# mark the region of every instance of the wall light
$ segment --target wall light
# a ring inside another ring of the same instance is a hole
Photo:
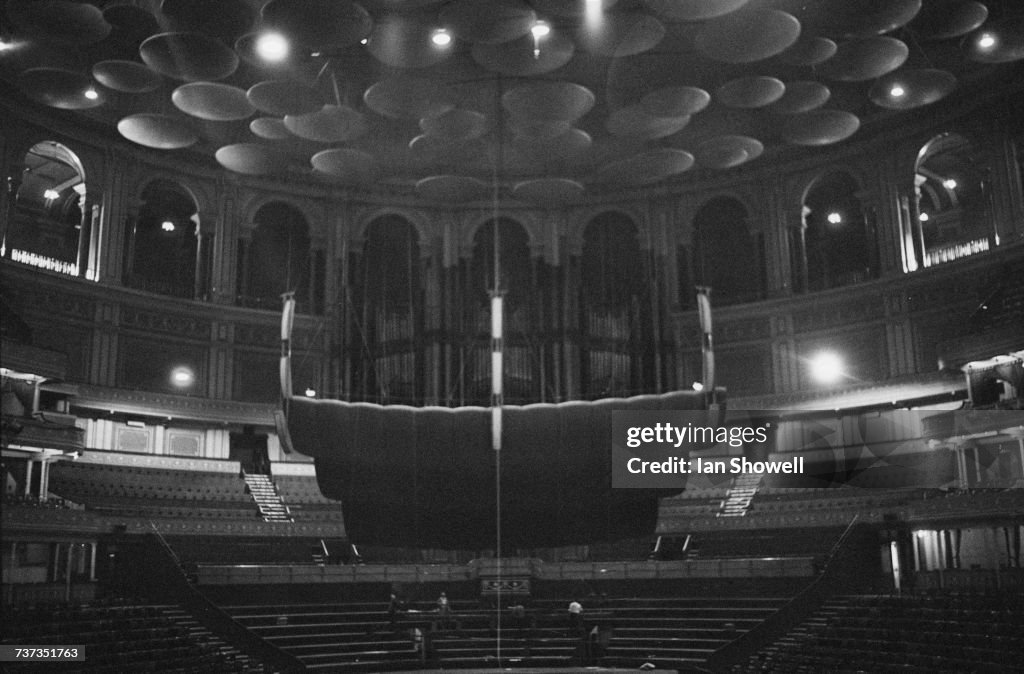
[[[171,374],[171,381],[173,385],[179,388],[186,388],[191,386],[195,380],[194,372],[189,367],[181,366],[174,369]]]
[[[310,387],[307,387],[304,393],[306,397],[311,398],[315,398],[316,396],[316,390]]]
[[[44,198],[51,201],[56,199],[60,196],[58,191],[52,189],[46,189],[43,194]]]
[[[827,217],[827,221],[831,224],[842,224],[843,219],[840,213],[834,211],[829,213]]]
[[[955,179],[950,178],[943,181],[943,185],[946,189],[951,190],[955,189],[959,185]]]
[[[161,223],[161,229],[166,232],[171,232],[175,231],[175,225],[173,221],[169,220],[166,220]]]
[[[921,212],[919,215],[919,220],[922,222],[926,222],[930,219],[928,213],[926,212]]]
[[[842,360],[835,352],[825,351],[817,354],[810,359],[810,372],[813,379],[818,382],[823,383],[834,383],[844,376],[844,368]]]

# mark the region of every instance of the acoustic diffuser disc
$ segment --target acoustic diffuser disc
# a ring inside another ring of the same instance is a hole
[[[160,87],[162,81],[159,75],[144,65],[133,61],[115,60],[107,60],[96,63],[91,70],[94,78],[104,86],[116,91],[134,94],[151,92]]]
[[[298,44],[314,51],[336,50],[355,45],[370,34],[372,27],[372,18],[360,4],[346,0],[270,0],[262,9],[262,23],[265,28],[273,29],[287,35]]]
[[[94,108],[104,103],[104,95],[93,86],[92,79],[87,75],[75,71],[53,68],[31,68],[19,74],[17,79],[19,88],[31,99],[52,107],[69,110],[80,110]]]
[[[783,52],[795,43],[801,32],[800,22],[792,15],[782,11],[771,9],[758,10],[744,10],[708,22],[700,29],[695,38],[697,49],[707,57],[722,62],[736,64],[757,62]]]
[[[704,167],[716,169],[726,169],[733,168],[753,160],[762,154],[764,147],[762,143],[755,138],[739,135],[725,135],[712,138],[700,143],[695,150],[697,161]]]
[[[547,73],[558,69],[567,64],[572,58],[575,51],[575,46],[571,39],[555,31],[536,41],[531,34],[500,44],[475,44],[471,52],[474,60],[488,70],[506,75],[522,77]]]
[[[786,90],[782,97],[766,108],[769,112],[780,114],[793,114],[810,111],[822,106],[827,102],[831,94],[830,89],[825,85],[815,81],[798,81],[786,83]]]
[[[379,114],[392,119],[418,119],[436,114],[453,108],[453,95],[444,86],[430,80],[398,75],[378,82],[367,89],[363,97],[368,107]]]
[[[584,193],[584,186],[575,180],[563,178],[542,178],[521,182],[515,185],[512,191],[513,197],[530,202],[545,205],[566,205],[578,202]]]
[[[643,4],[651,10],[671,21],[700,21],[715,18],[732,12],[744,6],[750,0],[643,0]]]
[[[308,140],[327,143],[352,141],[364,135],[368,128],[364,115],[348,106],[342,106],[327,104],[317,111],[299,115],[285,115],[284,125],[295,135]]]
[[[514,120],[551,120],[574,121],[586,114],[595,104],[595,96],[589,89],[577,83],[545,80],[539,80],[516,86],[502,96],[502,105]]]
[[[690,120],[690,116],[686,115],[678,117],[657,117],[649,115],[639,104],[617,110],[611,113],[606,124],[607,130],[615,136],[641,138],[647,140],[663,138],[684,129]]]
[[[597,174],[597,182],[611,182],[627,185],[642,185],[655,183],[688,170],[694,165],[694,158],[692,154],[682,150],[666,148],[648,151],[605,165]]]
[[[947,39],[963,36],[981,26],[987,18],[989,13],[988,8],[980,2],[972,0],[932,0],[925,4],[909,26],[916,33],[927,39]]]
[[[877,105],[890,109],[903,110],[915,108],[937,102],[953,91],[958,83],[956,77],[947,71],[934,69],[920,69],[918,70],[898,70],[876,80],[869,92],[869,98]]]
[[[282,119],[271,117],[261,117],[251,121],[249,127],[251,132],[258,137],[268,140],[285,140],[294,137],[284,124]]]
[[[906,44],[897,39],[889,37],[874,37],[842,43],[839,47],[836,54],[821,66],[820,71],[826,78],[848,82],[858,82],[877,78],[900,67],[906,60],[909,54],[909,50]]]
[[[249,88],[246,94],[251,104],[261,111],[270,115],[281,116],[291,114],[296,115],[314,112],[322,107],[323,102],[318,91],[300,82],[289,80],[273,80],[258,83]]]
[[[311,158],[311,164],[316,171],[338,181],[349,184],[365,184],[374,180],[378,174],[378,166],[373,156],[365,152],[347,148],[337,148],[322,151],[316,154]]]
[[[654,17],[642,12],[623,12],[605,15],[599,25],[593,29],[588,26],[582,28],[577,39],[580,46],[592,52],[605,56],[619,58],[644,53],[654,48],[666,36],[666,29],[663,23]]]
[[[82,46],[100,42],[110,33],[112,28],[99,8],[91,4],[58,0],[29,1],[23,0],[8,0],[5,7],[7,15],[13,25],[24,33],[46,42],[68,46]]]
[[[169,150],[185,148],[195,144],[198,140],[198,135],[195,129],[185,120],[167,115],[148,113],[141,113],[122,118],[117,125],[118,131],[122,136],[131,141],[149,148]]]
[[[709,104],[711,97],[709,93],[702,89],[690,86],[670,86],[661,88],[644,95],[640,102],[640,106],[647,114],[657,117],[679,117],[696,114],[705,108]]]
[[[263,145],[250,143],[243,143],[224,146],[216,151],[215,158],[224,167],[235,172],[248,175],[268,175],[278,172],[284,164],[280,155]]]
[[[239,60],[235,52],[217,39],[198,33],[162,33],[146,39],[140,47],[140,54],[144,62],[153,70],[168,77],[189,82],[200,81],[213,81],[223,79],[233,74],[238,66]]]
[[[811,111],[789,117],[783,127],[782,132],[783,138],[789,142],[799,145],[808,146],[820,146],[835,143],[850,137],[859,129],[860,121],[856,115],[845,111],[828,109]]]
[[[535,11],[527,4],[518,0],[494,0],[484,3],[477,0],[453,0],[440,11],[439,24],[447,27],[459,38],[470,43],[497,44],[515,39],[529,34],[537,19]]]
[[[254,113],[255,109],[249,101],[244,90],[229,85],[207,82],[195,82],[179,86],[172,94],[172,102],[179,110],[195,117],[209,121],[235,121],[245,119]]]
[[[758,76],[749,76],[734,79],[724,84],[716,90],[715,97],[719,103],[733,108],[746,109],[760,108],[770,104],[781,98],[787,89],[783,82],[774,77]]]
[[[475,178],[456,175],[437,175],[421,179],[417,182],[415,187],[417,194],[425,199],[442,203],[462,203],[486,199],[490,193],[487,183]]]

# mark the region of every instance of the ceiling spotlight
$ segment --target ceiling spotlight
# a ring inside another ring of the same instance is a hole
[[[843,220],[841,214],[837,212],[833,211],[833,212],[829,213],[827,217],[827,221],[831,224],[840,224]]]
[[[262,34],[256,41],[255,49],[258,55],[264,60],[270,62],[280,62],[287,58],[291,49],[288,41],[282,34],[274,32]]]
[[[440,47],[444,47],[450,45],[452,38],[451,34],[445,29],[441,28],[434,31],[431,38],[433,44]]]
[[[943,181],[943,185],[946,189],[951,190],[955,189],[958,185],[957,181],[951,178]]]
[[[310,387],[307,387],[304,392],[306,397],[311,398],[315,398],[316,396],[316,390]]]
[[[59,196],[59,192],[51,188],[45,190],[43,195],[45,199],[50,200],[56,200]]]
[[[843,364],[841,358],[835,353],[830,351],[827,351],[816,354],[810,361],[811,375],[813,379],[821,383],[832,383],[840,379],[843,375]]]
[[[991,33],[986,32],[980,35],[977,44],[979,48],[986,50],[991,49],[995,46],[997,41],[995,36]]]
[[[703,383],[698,381],[694,381],[692,384],[692,389],[697,392],[703,391],[704,387]]]
[[[535,39],[543,38],[549,35],[551,31],[551,27],[547,22],[539,21],[532,26],[531,31],[532,34]]]
[[[95,88],[90,87],[89,89],[85,90],[84,95],[85,98],[91,100],[95,100],[99,98],[99,94]]]
[[[175,225],[173,221],[169,220],[166,220],[161,223],[161,229],[166,232],[173,232],[175,229]]]
[[[368,44],[369,40],[369,38],[365,38],[365,37],[360,40],[360,44],[363,45],[364,45]]]
[[[928,213],[924,212],[923,212],[919,214],[919,220],[922,222],[926,222],[930,219]]]
[[[0,52],[6,51],[14,48],[14,43],[5,38],[0,38]]]
[[[900,98],[904,96],[906,92],[903,86],[899,84],[894,84],[891,88],[889,93],[891,97],[896,98]]]

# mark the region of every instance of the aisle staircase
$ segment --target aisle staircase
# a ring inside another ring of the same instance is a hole
[[[245,473],[244,478],[249,491],[258,507],[264,522],[290,522],[294,521],[287,506],[283,502],[269,475],[254,473]]]
[[[754,496],[757,492],[764,473],[743,473],[734,479],[733,483],[727,493],[717,517],[741,517],[746,515]]]

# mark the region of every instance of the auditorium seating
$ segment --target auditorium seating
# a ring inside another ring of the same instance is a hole
[[[1024,625],[1019,618],[1024,612],[1024,596],[1018,593],[997,594],[938,594],[899,596],[839,596],[825,603],[812,617],[777,642],[759,652],[744,666],[734,668],[734,672],[803,672],[826,671],[839,672],[884,671],[1019,672],[1020,655],[1024,650]]]
[[[85,605],[70,605],[5,607],[3,645],[78,646],[84,651],[85,660],[52,665],[53,671],[116,674],[127,671],[138,672],[158,671],[184,674],[259,673],[265,671],[263,666],[229,647],[205,630],[179,606],[108,600]],[[4,662],[4,671],[42,671],[40,663],[16,663]]]

